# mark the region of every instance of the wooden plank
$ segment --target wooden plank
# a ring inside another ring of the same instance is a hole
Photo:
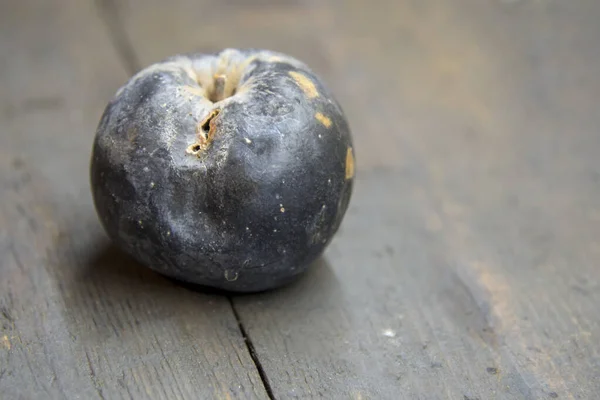
[[[93,3],[78,1],[53,2],[28,0],[19,2],[3,2],[0,6],[0,183],[0,345],[0,399],[95,398],[221,398],[266,398],[265,391],[226,298],[188,291],[148,271],[111,247],[101,229],[92,204],[88,180],[88,169],[92,138],[104,105],[127,77]]]
[[[600,275],[596,267],[600,256],[598,203],[600,163],[595,159],[600,146],[596,106],[600,92],[596,73],[600,66],[598,11],[600,3],[592,0],[575,2],[545,1],[381,1],[371,8],[360,1],[292,2],[197,2],[183,0],[167,3],[130,0],[119,7],[126,31],[141,62],[146,65],[174,52],[249,46],[271,48],[297,55],[325,77],[346,109],[356,136],[358,182],[351,208],[340,233],[319,265],[300,282],[278,292],[235,298],[234,302],[276,398],[461,398],[597,398],[600,393]]]
[[[362,32],[373,47],[356,58],[372,61],[366,76],[392,76],[391,64],[400,78],[389,80],[390,92],[382,92],[384,108],[372,112],[389,119],[390,141],[404,141],[402,168],[370,170],[358,163],[359,181],[347,220],[322,263],[306,280],[281,292],[234,300],[277,398],[479,398],[597,398],[600,394],[600,299],[598,186],[600,138],[597,132],[600,118],[594,108],[600,94],[596,72],[600,66],[599,28],[593,16],[600,11],[598,2],[462,2],[460,6],[446,2],[423,2],[370,8],[358,7],[337,11],[352,32]],[[400,35],[410,43],[393,48]]]

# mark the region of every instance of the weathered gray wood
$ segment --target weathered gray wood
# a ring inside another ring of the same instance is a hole
[[[1,289],[0,398],[120,397],[191,398],[267,397],[225,298],[185,291],[149,272],[109,248],[93,214],[87,187],[87,160],[92,131],[104,103],[127,76],[116,56],[131,70],[137,60],[143,66],[175,52],[245,46],[271,48],[297,55],[325,77],[344,105],[356,135],[358,178],[354,200],[342,230],[319,265],[302,280],[278,292],[234,298],[234,305],[275,398],[482,398],[597,398],[600,393],[600,254],[599,119],[597,115],[600,26],[596,22],[600,7],[598,1],[382,1],[366,6],[364,2],[186,1],[167,2],[132,0],[99,9],[111,33],[103,32],[92,6],[76,1],[57,3],[26,1],[0,5],[0,252]],[[123,31],[113,32],[117,20]]]
[[[266,398],[265,390],[247,349],[228,300],[220,296],[198,294],[181,288],[136,264],[110,246],[98,223],[89,193],[88,166],[92,137],[104,105],[127,77],[93,3],[76,0],[56,2],[27,0],[1,3],[0,8],[0,230],[0,399],[184,398],[197,399]]]
[[[309,63],[334,89],[348,113],[356,136],[358,183],[349,216],[320,266],[295,285],[278,292],[235,298],[234,302],[276,398],[450,398],[454,399],[523,398],[597,398],[600,392],[600,275],[597,268],[599,258],[600,211],[598,110],[600,57],[598,41],[600,2],[583,1],[381,1],[367,5],[360,1],[294,2],[177,1],[168,3],[132,1],[119,3],[123,25],[141,63],[145,65],[176,52],[244,46],[267,47],[293,54]]]
[[[511,202],[513,189],[533,197],[532,190],[519,185],[489,204],[467,207],[448,190],[441,198],[422,186],[422,178],[407,170],[380,170],[361,174],[354,203],[342,232],[329,250],[323,262],[302,281],[282,291],[254,297],[235,298],[235,303],[277,398],[481,398],[544,398],[556,394],[563,398],[594,398],[600,389],[599,374],[598,280],[594,262],[593,239],[555,237],[561,223],[553,220],[552,211],[523,202],[517,210]],[[579,223],[591,234],[599,229],[591,220]]]

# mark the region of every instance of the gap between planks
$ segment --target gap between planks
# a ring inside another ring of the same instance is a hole
[[[141,67],[138,57],[125,30],[124,29],[113,0],[95,0],[95,5],[101,15],[101,19],[106,27],[108,36],[127,72],[132,75],[139,71]],[[248,335],[231,296],[226,296],[228,300],[248,352],[259,374],[261,381],[270,400],[275,400],[274,394],[269,382],[265,371],[259,359],[251,339]]]

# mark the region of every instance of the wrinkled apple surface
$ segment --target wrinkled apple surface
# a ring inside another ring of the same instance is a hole
[[[354,153],[350,130],[340,106],[320,80],[305,64],[289,56],[271,51],[227,49],[213,54],[181,54],[152,65],[132,77],[116,94],[107,106],[98,125],[91,158],[91,186],[97,213],[108,235],[120,248],[146,266],[164,275],[186,282],[230,291],[251,292],[275,288],[289,282],[305,270],[324,250],[340,226],[351,197],[354,173]]]

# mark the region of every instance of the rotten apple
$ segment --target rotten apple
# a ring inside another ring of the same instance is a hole
[[[252,292],[275,288],[293,280],[321,255],[337,231],[348,207],[352,192],[355,163],[350,129],[341,107],[320,79],[307,65],[288,55],[265,50],[226,49],[212,54],[183,54],[171,57],[143,69],[119,89],[104,111],[97,129],[91,156],[91,187],[98,216],[109,237],[122,249],[147,267],[180,281],[237,292]]]

